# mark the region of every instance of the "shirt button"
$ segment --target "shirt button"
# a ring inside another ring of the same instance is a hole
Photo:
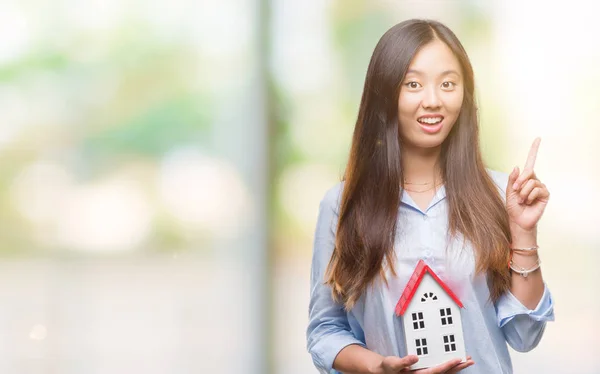
[[[425,222],[428,218],[429,217],[425,214],[424,213],[422,217]]]

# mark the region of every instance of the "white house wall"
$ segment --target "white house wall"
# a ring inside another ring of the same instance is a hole
[[[402,316],[406,339],[407,350],[410,354],[416,352],[415,339],[420,338],[427,338],[428,355],[419,358],[419,362],[411,367],[414,369],[428,367],[459,357],[464,359],[466,358],[462,328],[462,322],[460,316],[460,309],[430,274],[426,273],[411,301],[404,315]],[[453,324],[449,326],[442,326],[439,309],[443,307],[450,307],[453,318]],[[413,312],[423,312],[425,324],[425,328],[420,330],[414,330],[411,316]],[[444,352],[443,338],[447,334],[455,334],[456,352]],[[435,301],[421,302],[421,297],[426,292],[432,292],[439,298]]]

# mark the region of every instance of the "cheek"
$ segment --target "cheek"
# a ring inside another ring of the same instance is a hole
[[[418,109],[420,103],[419,98],[415,95],[405,95],[401,94],[399,98],[398,105],[398,111],[400,116],[404,116],[408,115],[413,116]]]
[[[459,113],[462,106],[463,99],[463,95],[462,93],[460,94],[454,95],[446,102],[446,106],[449,112],[451,112],[456,115]]]

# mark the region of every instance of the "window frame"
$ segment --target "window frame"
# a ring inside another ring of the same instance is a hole
[[[426,338],[416,338],[415,341],[416,352],[418,357],[423,357],[428,355],[428,347]]]
[[[424,312],[422,311],[416,311],[411,313],[411,321],[413,328],[414,331],[420,330],[424,330],[425,328]]]
[[[437,295],[430,291],[429,292],[425,292],[421,297],[421,302],[424,303],[433,301],[437,301],[438,299]]]
[[[453,317],[452,310],[450,307],[439,308],[440,317],[441,319],[441,323],[442,327],[450,326],[454,325],[453,321]]]
[[[444,354],[445,353],[453,353],[457,351],[455,335],[454,333],[451,334],[443,335]]]

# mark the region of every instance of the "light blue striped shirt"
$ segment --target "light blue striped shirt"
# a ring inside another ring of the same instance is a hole
[[[358,344],[384,356],[392,355],[402,357],[406,355],[402,322],[394,313],[394,308],[418,261],[422,258],[455,293],[464,305],[461,314],[466,352],[476,364],[462,371],[466,374],[481,373],[513,373],[507,343],[517,351],[525,352],[534,348],[542,337],[546,322],[554,320],[553,304],[550,292],[546,286],[542,298],[534,310],[528,309],[509,292],[504,295],[495,303],[489,302],[489,292],[485,275],[476,275],[473,250],[468,242],[463,250],[464,239],[460,236],[446,241],[448,226],[448,210],[444,185],[438,190],[426,210],[422,211],[405,191],[402,196],[398,214],[398,226],[395,243],[396,253],[396,278],[387,271],[388,287],[379,278],[365,291],[352,310],[345,312],[342,306],[332,300],[330,287],[324,284],[325,271],[333,250],[343,181],[327,191],[320,205],[314,241],[311,275],[309,322],[307,330],[307,348],[320,373],[337,373],[332,367],[335,356],[347,345]],[[505,199],[508,174],[487,169]]]

